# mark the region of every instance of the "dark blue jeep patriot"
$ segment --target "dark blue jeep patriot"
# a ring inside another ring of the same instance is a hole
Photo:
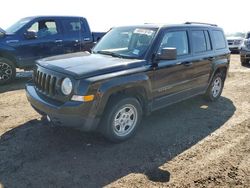
[[[207,24],[188,23],[178,25],[143,25],[114,28],[106,34],[94,48],[91,53],[75,53],[46,58],[39,61],[34,72],[33,82],[26,84],[27,97],[33,108],[55,125],[67,126],[87,131],[98,130],[109,139],[116,142],[123,141],[134,135],[144,114],[149,114],[153,111],[194,96],[203,95],[210,101],[218,100],[222,92],[230,61],[230,52],[222,29],[215,25]]]
[[[86,19],[81,17],[52,16],[38,16],[36,17],[28,17],[20,20],[5,31],[0,28],[0,85],[3,84],[8,83],[15,78],[16,68],[27,69],[32,69],[35,65],[35,60],[54,55],[83,51],[90,51],[96,41],[98,41],[105,33],[91,33],[90,28]]]

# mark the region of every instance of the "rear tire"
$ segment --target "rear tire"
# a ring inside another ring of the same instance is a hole
[[[16,67],[14,63],[9,60],[5,58],[0,58],[0,85],[7,84],[14,80],[16,75]]]
[[[100,129],[102,134],[109,140],[113,142],[120,142],[124,141],[128,139],[134,135],[140,123],[142,116],[142,108],[140,102],[136,99],[137,98],[120,96],[113,100],[109,102],[109,103],[106,110],[104,119],[103,120]]]
[[[224,85],[224,82],[225,78],[222,73],[216,73],[213,78],[206,92],[205,97],[207,100],[212,102],[218,100],[218,99],[221,95]]]
[[[242,66],[246,66],[248,62],[245,58],[246,57],[241,56],[240,61],[241,59],[241,64]]]

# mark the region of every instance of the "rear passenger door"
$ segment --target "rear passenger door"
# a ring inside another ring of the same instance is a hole
[[[190,30],[191,46],[193,47],[191,48],[193,58],[192,63],[192,69],[188,72],[189,78],[193,81],[189,83],[189,87],[192,88],[200,88],[201,92],[205,92],[206,89],[208,84],[212,68],[212,62],[214,59],[214,51],[212,50],[211,39],[210,34],[208,29],[199,28]]]
[[[64,29],[64,45],[65,53],[69,53],[83,51],[89,50],[90,46],[92,42],[92,36],[88,28],[86,28],[84,20],[80,18],[66,18],[62,20],[62,24]]]

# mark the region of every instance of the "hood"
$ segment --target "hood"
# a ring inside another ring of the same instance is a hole
[[[58,72],[71,75],[77,79],[82,78],[86,78],[115,72],[139,67],[145,64],[145,60],[131,59],[126,59],[114,57],[106,55],[96,54],[91,54],[83,52],[79,52],[81,53],[77,53],[55,56],[51,57],[42,59],[36,62],[41,66],[48,69]]]
[[[227,40],[243,40],[243,38],[241,37],[227,37]]]

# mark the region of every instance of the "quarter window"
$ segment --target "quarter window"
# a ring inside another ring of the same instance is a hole
[[[163,38],[162,43],[161,41],[160,47],[158,51],[159,54],[163,48],[176,48],[178,56],[188,54],[189,52],[189,47],[188,43],[187,32],[185,31],[175,31],[171,32],[167,32]]]
[[[226,43],[225,38],[223,32],[216,30],[213,31],[213,32],[215,44],[215,49],[222,49],[226,47]]]

